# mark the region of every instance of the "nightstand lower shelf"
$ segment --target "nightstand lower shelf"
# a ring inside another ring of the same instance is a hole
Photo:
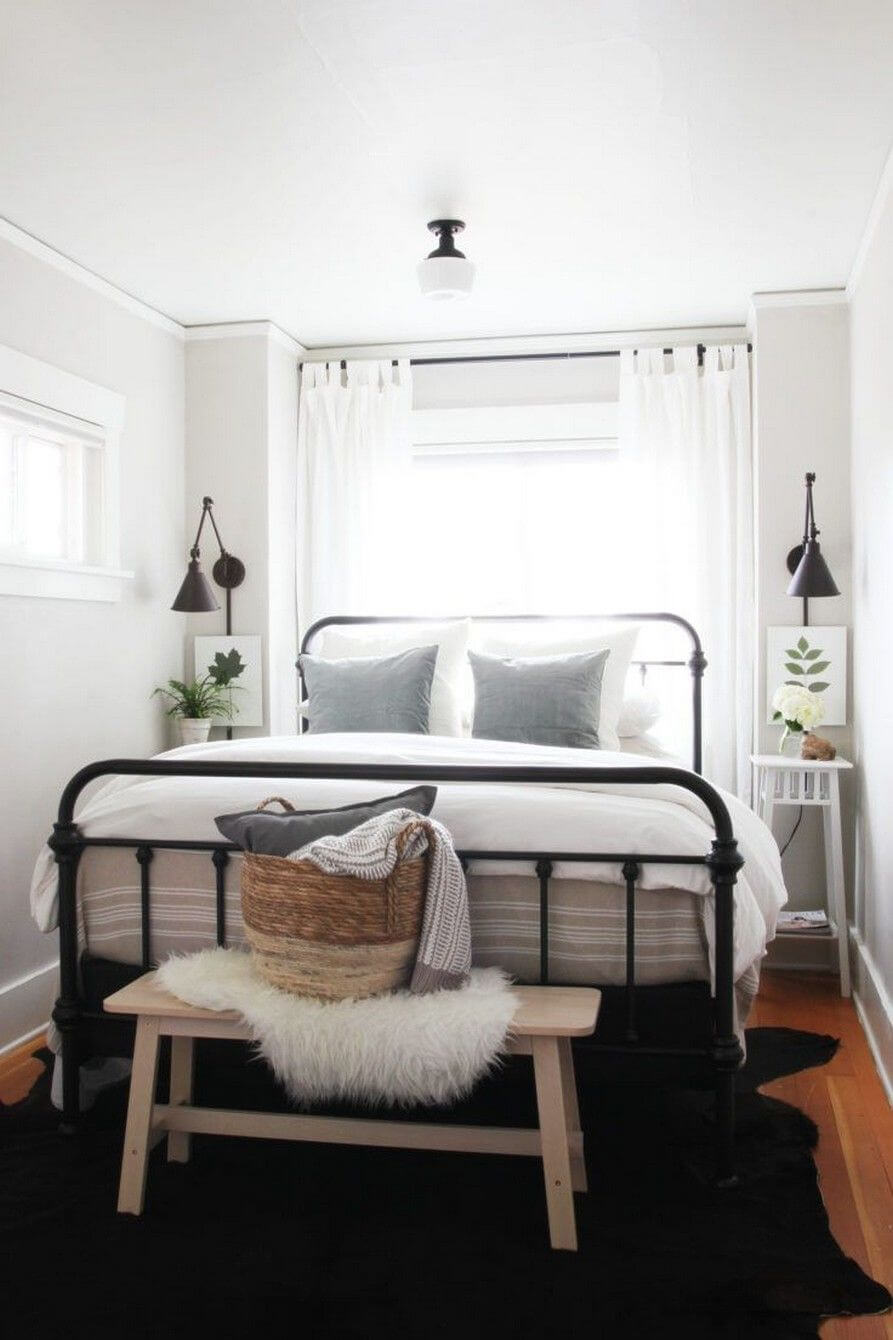
[[[840,772],[851,769],[851,762],[839,758],[829,761],[805,760],[776,755],[754,755],[751,760],[755,769],[757,811],[771,829],[775,809],[780,806],[822,809],[827,885],[827,915],[830,924],[827,929],[777,931],[778,938],[807,940],[837,938],[841,995],[848,997],[851,993],[848,934],[846,913],[839,780]]]

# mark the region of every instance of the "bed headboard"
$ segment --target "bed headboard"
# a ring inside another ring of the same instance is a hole
[[[698,633],[690,623],[680,616],[666,612],[626,613],[574,615],[509,614],[489,615],[384,616],[340,615],[327,616],[316,621],[305,632],[301,642],[301,653],[309,652],[313,640],[325,627],[335,625],[367,625],[445,622],[468,619],[473,623],[635,623],[668,624],[683,630],[691,643],[691,652],[687,659],[644,659],[631,662],[645,673],[650,666],[688,668],[692,679],[692,768],[697,774],[702,772],[702,681],[707,662]],[[302,698],[304,694],[303,675],[298,664]]]

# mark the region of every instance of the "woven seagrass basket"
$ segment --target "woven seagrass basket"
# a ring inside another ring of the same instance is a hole
[[[331,1000],[374,995],[408,985],[414,967],[422,921],[426,883],[426,856],[397,863],[388,879],[368,880],[326,873],[310,862],[246,852],[242,863],[241,898],[245,931],[258,971],[268,983],[291,993]],[[397,840],[400,852],[417,825],[408,824]],[[289,810],[293,806],[278,796],[259,805],[259,810],[276,801]]]

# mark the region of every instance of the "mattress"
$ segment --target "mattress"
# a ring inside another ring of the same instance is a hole
[[[549,974],[551,982],[614,985],[626,980],[626,915],[624,894],[617,886],[590,880],[560,879],[552,883],[548,926]],[[534,876],[473,874],[468,877],[469,905],[475,965],[500,965],[520,981],[537,981],[540,968],[539,884]],[[130,965],[142,961],[140,870],[132,851],[116,848],[89,848],[82,861],[78,935],[82,949],[97,957]],[[216,874],[208,854],[159,850],[152,861],[149,930],[151,959],[160,961],[174,953],[187,953],[216,944]],[[709,979],[704,901],[685,891],[643,889],[636,898],[636,975],[641,984]],[[226,941],[230,947],[245,947],[239,888],[241,856],[235,853],[228,863],[224,880]]]

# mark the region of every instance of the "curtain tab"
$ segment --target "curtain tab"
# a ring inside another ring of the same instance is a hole
[[[673,350],[673,365],[676,372],[698,372],[698,352],[696,344],[679,347]]]

